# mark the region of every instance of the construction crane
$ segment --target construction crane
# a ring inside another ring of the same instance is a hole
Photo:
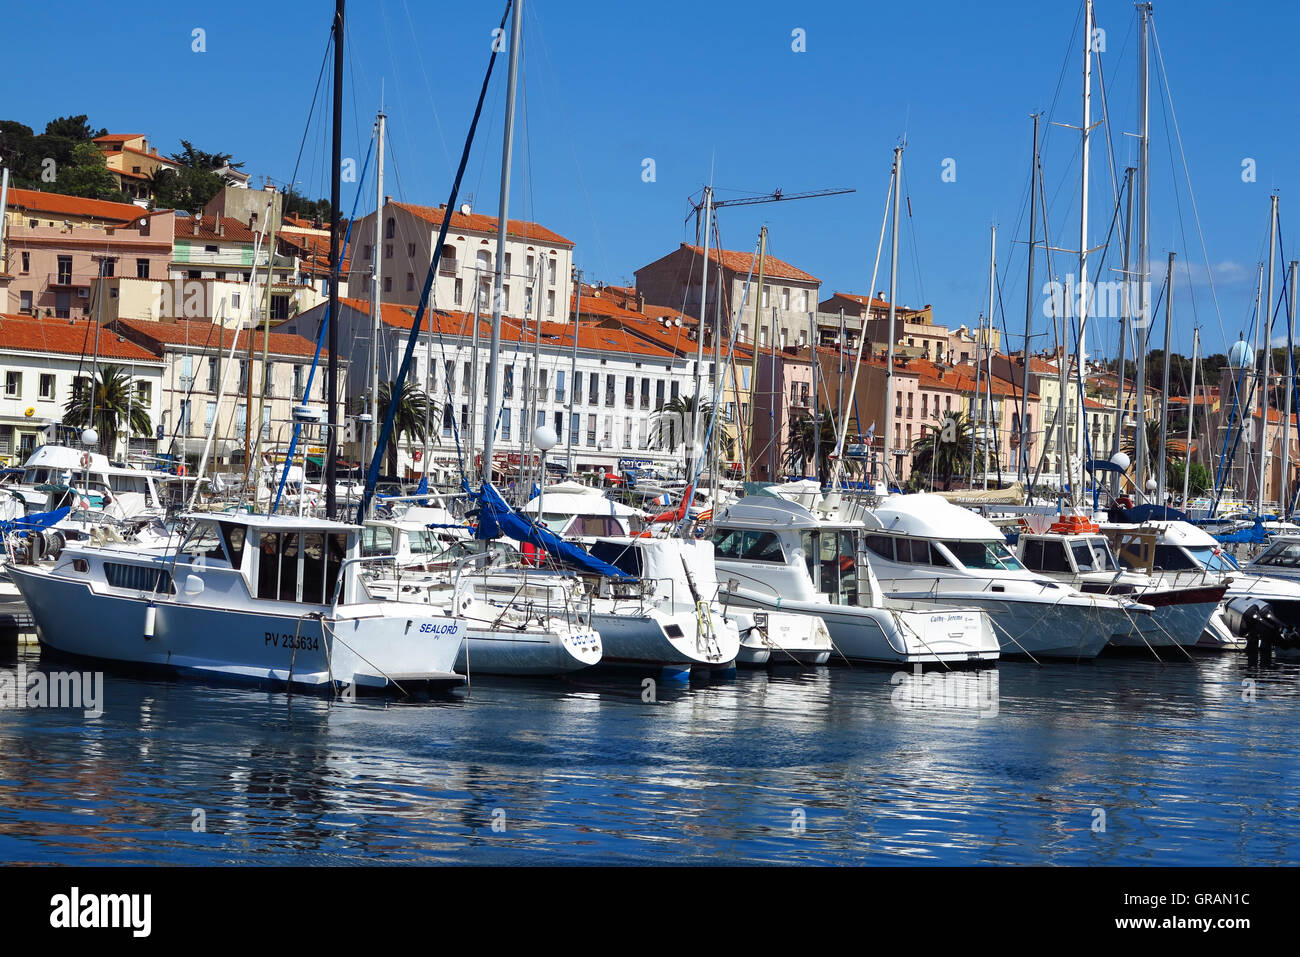
[[[854,188],[832,188],[787,194],[779,187],[773,193],[758,196],[719,200],[712,200],[709,205],[714,209],[730,206],[761,204],[844,194],[856,192]],[[705,204],[703,197],[698,201],[688,198],[693,212],[687,216],[699,215]],[[705,188],[712,193],[711,188]]]

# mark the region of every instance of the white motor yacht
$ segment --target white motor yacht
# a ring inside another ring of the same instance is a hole
[[[769,496],[751,496],[729,505],[713,518],[716,569],[729,603],[771,613],[793,613],[823,620],[835,647],[834,656],[853,661],[893,664],[923,664],[990,663],[999,659],[999,644],[988,616],[974,607],[918,611],[886,607],[878,584],[863,550],[864,523],[817,513],[802,504]]]
[[[994,622],[1004,655],[1044,658],[1092,659],[1115,638],[1130,635],[1138,621],[1153,614],[1151,606],[1120,597],[1082,593],[1067,584],[1027,570],[1007,548],[1003,534],[986,519],[933,493],[887,495],[872,509],[862,510],[868,527],[865,539],[870,559],[886,598],[909,602],[913,607],[942,608],[950,605],[985,609]]]

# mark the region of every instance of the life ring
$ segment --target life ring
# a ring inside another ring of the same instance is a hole
[[[187,474],[187,468],[185,464],[179,464],[176,469],[176,473],[178,477],[185,477]]]
[[[80,466],[83,468],[89,468],[92,461],[91,456],[89,452],[83,452],[80,458]]]

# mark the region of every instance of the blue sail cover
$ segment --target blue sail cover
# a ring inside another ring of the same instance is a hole
[[[1267,541],[1267,536],[1261,519],[1257,517],[1253,526],[1229,533],[1212,535],[1219,542],[1225,544],[1236,544],[1240,543],[1261,544]]]
[[[1154,520],[1167,520],[1190,521],[1189,516],[1184,512],[1171,507],[1152,504],[1143,504],[1124,510],[1122,521],[1129,523],[1141,523]]]
[[[18,532],[22,538],[29,531],[40,531],[50,527],[67,517],[71,511],[71,507],[63,507],[53,511],[40,513],[34,513],[23,517],[0,523],[0,533]]]
[[[533,520],[519,514],[503,499],[493,485],[485,483],[474,497],[480,509],[474,537],[481,540],[495,539],[503,536],[531,544],[550,553],[560,560],[589,572],[616,579],[630,579],[631,577],[612,565],[595,558],[579,546],[566,542]]]

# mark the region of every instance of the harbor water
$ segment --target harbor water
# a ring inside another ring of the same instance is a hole
[[[924,676],[867,667],[745,673],[706,682],[676,683],[580,674],[561,680],[474,679],[469,697],[409,702],[371,697],[350,701],[107,673],[97,715],[73,708],[0,708],[0,861],[21,863],[168,864],[851,864],[1263,865],[1294,862],[1300,849],[1299,665],[1283,661],[1264,668],[1230,654],[1168,662],[1107,658],[1084,664],[1001,663],[995,670]],[[0,654],[0,671],[32,673],[79,666],[42,661],[34,648]]]

